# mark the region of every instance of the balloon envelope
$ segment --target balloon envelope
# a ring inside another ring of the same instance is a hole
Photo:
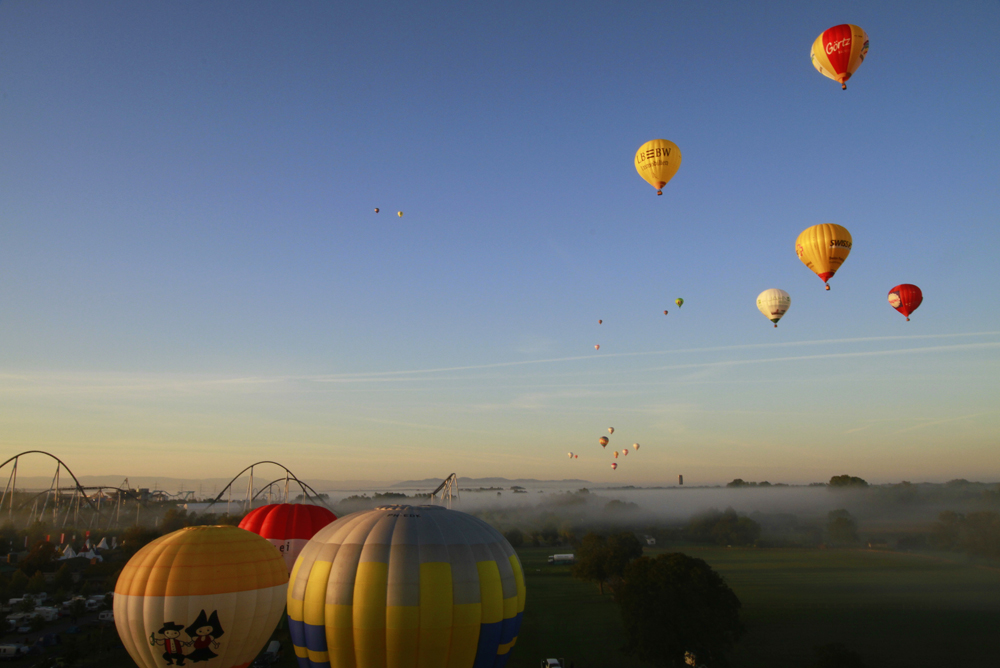
[[[609,439],[606,437],[600,437],[599,442],[602,446],[606,446],[609,442]]]
[[[345,516],[318,532],[303,550],[293,572],[287,600],[292,640],[301,667],[362,668],[397,666],[467,668],[504,665],[518,636],[526,595],[522,567],[512,547],[498,531],[473,516],[436,506],[402,506],[386,506]]]
[[[613,470],[617,469],[618,465],[617,463],[613,463],[612,462],[611,467]]]
[[[238,527],[260,535],[277,548],[284,558],[287,572],[290,573],[296,559],[301,550],[308,541],[319,529],[336,520],[334,513],[324,507],[306,504],[289,504],[270,504],[254,509],[241,520]]]
[[[375,213],[379,213],[379,208],[375,208],[374,211]]]
[[[615,450],[617,451],[614,451],[614,458],[616,458],[617,459],[619,455],[619,451]]]
[[[805,265],[812,270],[826,283],[839,269],[851,251],[852,245],[852,237],[846,228],[835,224],[820,224],[808,228],[801,233],[796,241],[796,254]]]
[[[656,189],[658,195],[662,195],[662,187],[674,177],[681,163],[681,154],[679,148],[672,142],[662,139],[654,139],[643,144],[638,150],[635,156],[635,166],[640,176]]]
[[[636,451],[637,450],[639,449],[640,445],[641,444],[635,443],[634,442],[633,447]]]
[[[247,666],[263,648],[281,617],[284,609],[288,577],[281,554],[264,538],[234,526],[200,526],[186,528],[156,539],[138,551],[125,566],[116,583],[114,595],[114,621],[122,641],[134,661],[143,668],[162,668],[165,660],[180,662],[181,656],[195,663],[212,660],[208,665],[222,667]]]
[[[811,49],[811,62],[821,74],[841,83],[842,88],[846,90],[846,83],[864,60],[869,48],[869,40],[865,31],[856,25],[844,24],[827,29],[814,42]]]
[[[757,299],[757,306],[761,313],[777,326],[777,323],[787,311],[791,303],[790,295],[785,291],[778,289],[769,289],[761,292]]]
[[[615,431],[613,427],[609,427],[608,429],[609,435],[614,433],[614,431]]]
[[[906,317],[909,322],[909,315],[919,307],[922,302],[922,292],[919,287],[911,284],[901,284],[891,289],[888,295],[888,300],[891,306]]]
[[[679,308],[680,307],[683,305],[684,301],[684,299],[682,298],[677,298],[675,301],[675,302]]]
[[[402,211],[398,211],[397,213],[398,217],[403,217],[403,213]]]
[[[595,350],[599,350],[600,346],[601,345],[596,345],[594,346]]]

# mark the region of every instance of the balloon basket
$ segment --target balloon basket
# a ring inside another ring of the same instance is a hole
[[[825,285],[825,290],[828,291],[830,290],[830,286],[828,285],[829,284]]]

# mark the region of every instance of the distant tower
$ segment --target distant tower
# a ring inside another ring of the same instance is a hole
[[[684,475],[680,474],[678,476],[678,481],[679,485],[683,485],[683,476]]]

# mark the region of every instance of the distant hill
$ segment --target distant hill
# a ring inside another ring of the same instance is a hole
[[[480,486],[489,486],[532,485],[542,485],[549,484],[566,485],[591,484],[590,481],[578,479],[546,480],[530,479],[509,479],[501,477],[470,478],[464,477],[459,477],[458,482],[461,487]],[[412,488],[437,487],[443,480],[439,478],[429,478],[421,480],[412,480],[395,483],[390,487],[397,488]]]

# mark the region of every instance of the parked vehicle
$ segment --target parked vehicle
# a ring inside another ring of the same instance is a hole
[[[106,610],[101,612],[100,612],[98,617],[99,621],[106,622],[114,622],[114,610]]]
[[[40,617],[45,621],[48,622],[57,620],[59,616],[59,611],[53,607],[38,607],[34,609],[34,614]]]
[[[15,643],[0,645],[0,659],[5,660],[12,660],[24,655],[27,651],[27,647],[23,645]]]
[[[541,664],[541,668],[565,668],[565,659],[560,659],[551,658],[542,660]]]
[[[575,563],[575,554],[556,554],[548,556],[548,563],[553,564],[570,564]]]

